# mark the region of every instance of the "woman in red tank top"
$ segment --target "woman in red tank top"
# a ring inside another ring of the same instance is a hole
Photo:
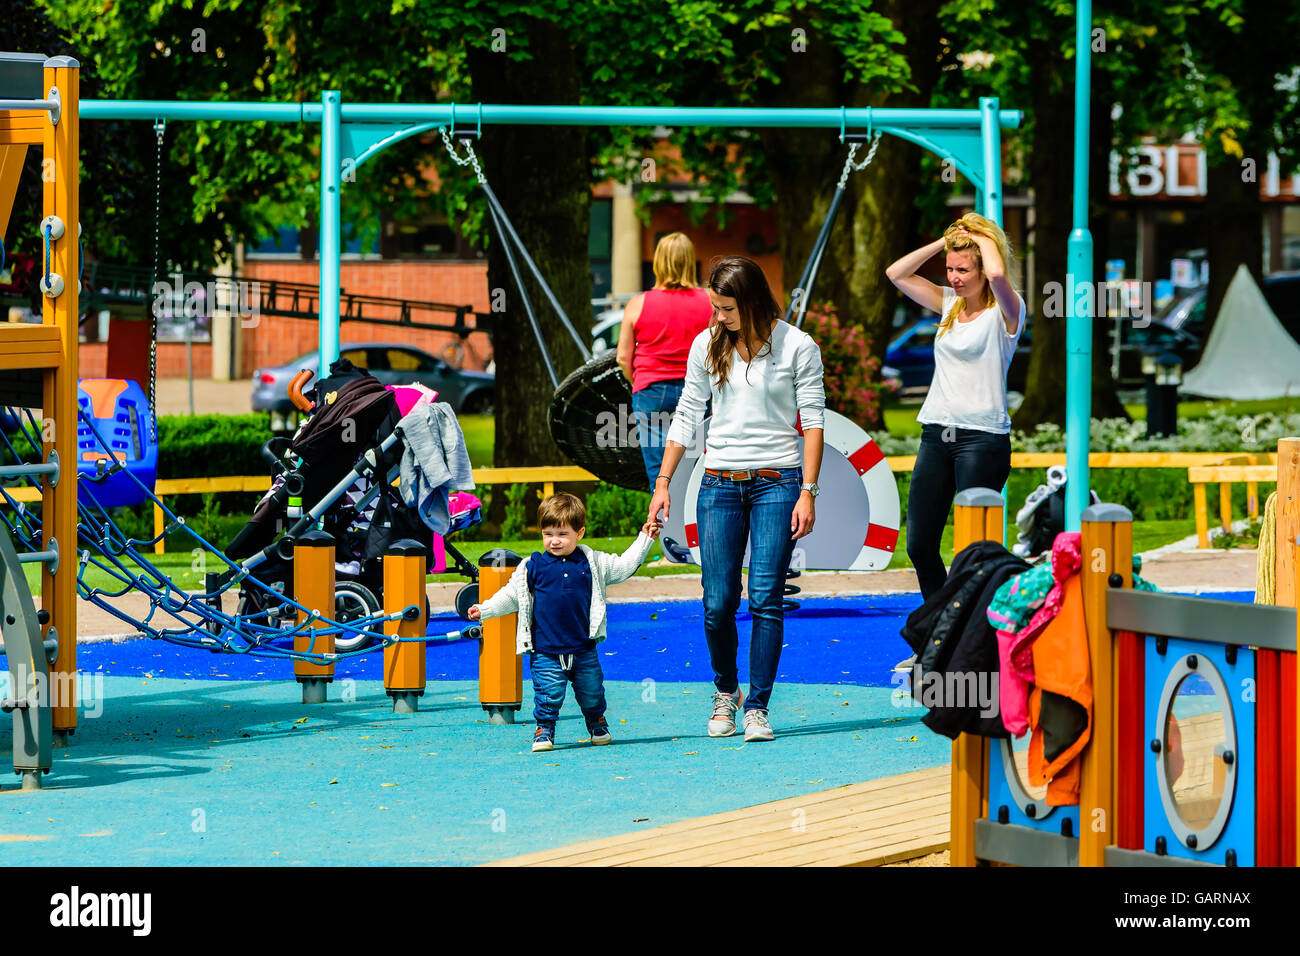
[[[656,284],[652,289],[631,299],[625,310],[617,350],[617,362],[633,385],[633,413],[638,425],[641,449],[647,472],[647,487],[653,491],[662,461],[665,437],[684,384],[687,358],[692,341],[709,326],[713,311],[707,292],[695,285],[696,261],[694,246],[685,234],[677,232],[663,237],[657,244],[653,261]]]

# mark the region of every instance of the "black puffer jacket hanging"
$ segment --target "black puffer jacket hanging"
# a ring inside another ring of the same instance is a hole
[[[1011,577],[1028,569],[1030,565],[993,540],[973,543],[955,556],[944,586],[910,616],[900,633],[918,657],[912,672],[914,697],[931,709],[922,720],[931,730],[953,739],[963,732],[1001,738],[1008,737],[999,715],[998,674],[999,669],[996,635],[985,614],[998,588]]]

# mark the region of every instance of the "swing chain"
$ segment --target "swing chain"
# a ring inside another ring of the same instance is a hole
[[[874,159],[881,137],[881,132],[877,131],[873,136],[868,154],[860,164],[854,163],[854,156],[862,143],[854,142],[850,144],[849,151],[838,185],[840,189],[844,188],[851,172],[859,172],[867,168]]]
[[[458,153],[446,127],[439,127],[439,131],[451,159],[459,166],[472,166],[474,172],[479,183],[486,184],[486,179],[479,164],[478,159],[471,142],[467,139],[463,140],[467,158],[462,158]]]
[[[162,152],[166,123],[166,118],[157,118],[153,124],[156,135],[155,177],[155,214],[153,259],[149,294],[152,295],[158,280],[160,222],[161,210],[161,172]],[[156,310],[150,306],[149,311],[151,329],[149,363],[149,376],[150,434],[151,440],[157,441],[156,371],[157,367],[157,317]]]

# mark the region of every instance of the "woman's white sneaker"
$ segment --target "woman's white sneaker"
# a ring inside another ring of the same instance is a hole
[[[774,735],[768,719],[768,714],[766,710],[754,709],[745,712],[743,722],[746,742],[769,741],[774,740]]]
[[[743,704],[744,696],[742,690],[738,689],[733,693],[715,692],[713,700],[713,712],[708,724],[708,732],[710,737],[725,737],[734,734],[736,729],[735,716],[737,709]]]

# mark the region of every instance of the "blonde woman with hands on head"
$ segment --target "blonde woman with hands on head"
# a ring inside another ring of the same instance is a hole
[[[935,340],[935,369],[931,386],[916,419],[922,424],[922,437],[909,487],[907,509],[907,547],[924,600],[941,588],[948,574],[940,555],[940,541],[956,493],[971,487],[1003,488],[1010,471],[1010,419],[1006,403],[1006,373],[1024,327],[1027,306],[1008,278],[1014,261],[1004,232],[995,222],[972,212],[953,223],[940,238],[900,258],[887,268],[887,277],[907,298],[942,316]],[[939,252],[944,252],[948,286],[939,286],[916,273]]]

